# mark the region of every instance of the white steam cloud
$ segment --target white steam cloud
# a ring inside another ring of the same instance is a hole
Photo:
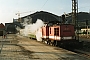
[[[41,37],[42,35],[40,28],[43,26],[44,26],[44,24],[42,20],[38,19],[37,19],[36,23],[27,25],[26,23],[25,28],[26,29],[21,29],[20,31],[21,35],[25,36],[29,36],[30,34],[35,35],[36,35],[37,41],[42,41]]]

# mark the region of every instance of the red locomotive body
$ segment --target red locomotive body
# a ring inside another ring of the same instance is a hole
[[[60,26],[50,26],[49,29],[49,39],[52,40],[60,40]]]
[[[53,45],[59,45],[63,43],[67,44],[71,44],[72,42],[72,44],[77,42],[78,40],[75,39],[76,36],[75,35],[74,25],[70,24],[60,24],[62,25],[58,25],[46,26],[42,27],[42,40],[47,42],[47,44],[53,44],[51,45],[55,44]]]
[[[48,26],[44,26],[42,29],[42,38],[48,39],[47,38],[51,40],[68,40],[73,39],[74,36],[75,38],[74,26],[70,24],[63,24],[61,25]]]
[[[47,39],[49,38],[49,26],[46,26],[42,27],[42,38]]]
[[[60,25],[60,35],[61,39],[63,39],[66,40],[64,39],[68,40],[73,39],[74,36],[75,38],[75,34],[74,25],[68,24],[63,24],[65,25]]]

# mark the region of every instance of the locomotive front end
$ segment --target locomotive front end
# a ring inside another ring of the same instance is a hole
[[[60,25],[60,37],[61,39],[59,40],[74,40],[75,38],[75,34],[74,25],[68,24],[64,24]]]

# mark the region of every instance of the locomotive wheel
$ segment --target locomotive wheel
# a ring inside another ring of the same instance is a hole
[[[42,39],[42,42],[45,43],[45,41],[46,40]]]
[[[56,46],[56,41],[54,40],[52,44],[54,46]]]
[[[50,45],[51,43],[51,41],[49,40],[47,40],[47,44]]]

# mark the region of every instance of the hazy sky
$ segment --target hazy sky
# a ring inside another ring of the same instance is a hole
[[[69,13],[72,11],[72,0],[0,0],[0,23],[12,22],[13,20],[13,18],[18,18],[17,14],[16,16],[15,14],[19,11],[21,14],[22,12],[21,16],[30,15],[28,14],[35,12],[33,11],[45,11],[50,12],[57,15],[62,15],[64,12]],[[78,0],[79,8],[80,13],[81,11],[84,12],[89,12],[90,8],[90,0]],[[30,12],[31,11],[32,11],[34,12]],[[26,12],[28,13],[23,13]]]

